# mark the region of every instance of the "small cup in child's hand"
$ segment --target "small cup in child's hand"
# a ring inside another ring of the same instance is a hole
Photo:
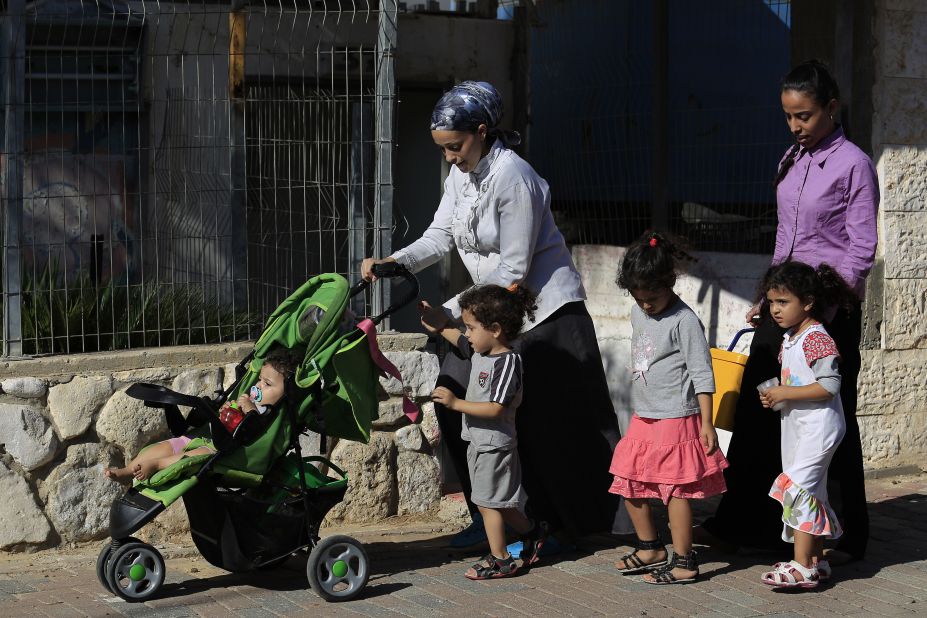
[[[774,377],[767,380],[761,383],[756,387],[760,394],[762,394],[774,387],[779,386],[780,383],[778,378]],[[770,408],[776,411],[781,411],[785,404],[785,402],[780,402]]]

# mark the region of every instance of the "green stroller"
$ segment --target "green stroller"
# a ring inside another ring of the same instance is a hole
[[[312,590],[327,601],[346,601],[357,597],[365,587],[370,574],[368,557],[360,541],[341,535],[320,539],[319,530],[326,513],[343,499],[348,485],[347,474],[323,457],[303,457],[298,437],[307,430],[332,437],[368,442],[371,424],[378,416],[378,378],[384,370],[399,378],[398,372],[380,355],[375,342],[375,324],[418,296],[418,284],[413,274],[396,264],[381,264],[375,271],[378,277],[402,277],[411,283],[405,295],[379,315],[347,328],[343,319],[349,298],[364,291],[369,284],[364,280],[352,288],[340,274],[319,275],[306,282],[272,313],[252,352],[238,364],[236,382],[213,398],[189,396],[157,385],[140,383],[130,386],[126,393],[164,411],[171,433],[194,438],[185,451],[210,443],[216,453],[188,456],[134,486],[112,504],[110,514],[110,541],[101,549],[96,566],[98,579],[106,589],[130,602],[152,599],[165,581],[165,562],[156,548],[131,536],[181,497],[185,506],[194,543],[207,562],[231,572],[244,572],[276,566],[298,551],[309,550],[306,573]],[[266,414],[247,414],[231,434],[217,414],[222,405],[247,392],[256,381],[266,354],[277,345],[306,352],[293,377],[286,380],[284,398]],[[405,399],[406,414],[415,421],[418,409]],[[190,408],[186,417],[179,411],[181,406]]]

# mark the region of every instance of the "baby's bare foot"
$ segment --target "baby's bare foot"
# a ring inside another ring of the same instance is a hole
[[[152,460],[139,463],[135,466],[134,475],[133,473],[134,478],[140,481],[143,481],[147,479],[158,471],[158,465],[156,460]]]
[[[133,471],[126,467],[121,468],[112,467],[104,469],[103,473],[105,477],[114,481],[123,481],[130,480],[134,475]]]

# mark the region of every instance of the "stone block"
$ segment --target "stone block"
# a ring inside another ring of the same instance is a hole
[[[927,414],[922,407],[916,409],[897,409],[890,415],[858,416],[865,467],[869,468],[892,467],[908,464],[922,465],[927,457]]]
[[[378,333],[377,338],[378,347],[383,351],[420,351],[427,345],[428,337],[425,333],[404,333],[391,330]]]
[[[920,2],[920,12],[907,8],[900,8],[896,10],[886,10],[882,13],[883,17],[882,25],[885,36],[879,41],[885,45],[881,54],[877,54],[881,59],[882,75],[894,78],[923,79],[927,78],[927,39],[924,35],[927,31],[927,12],[923,12],[926,6]]]
[[[36,399],[44,397],[47,391],[47,385],[45,380],[33,377],[18,377],[3,380],[0,384],[0,389],[4,393],[18,397],[28,399]]]
[[[397,458],[397,477],[398,501],[397,514],[401,515],[413,513],[422,513],[430,510],[439,504],[441,497],[441,474],[439,466],[435,458],[430,454],[411,451],[399,451]]]
[[[872,140],[876,143],[915,145],[927,143],[927,79],[883,78],[880,82],[880,87],[874,89],[874,103],[877,126]]]
[[[385,356],[396,366],[403,378],[403,383],[413,397],[426,397],[430,395],[434,387],[439,371],[439,364],[437,356],[431,353],[415,351],[385,352]],[[403,394],[403,385],[394,378],[390,377],[389,379],[381,378],[380,383],[388,394],[395,396]]]
[[[165,418],[162,409],[144,407],[144,402],[131,397],[123,391],[116,391],[104,406],[96,422],[96,431],[100,438],[121,448],[125,454],[126,459],[130,459],[136,455],[141,448],[154,441],[169,437]]]
[[[125,487],[103,476],[104,466],[109,465],[114,456],[112,450],[97,444],[80,444],[68,448],[65,462],[55,468],[46,480],[44,490],[47,494],[47,513],[60,536],[67,541],[86,541],[102,538],[108,534],[110,507],[113,501],[125,492]]]
[[[883,213],[900,211],[907,212],[927,212],[927,146],[921,144],[916,146],[888,145],[884,148],[878,162],[878,174],[882,184],[882,191],[880,209]]]
[[[171,379],[176,375],[176,371],[171,368],[165,367],[160,367],[156,368],[145,368],[114,372],[113,377],[116,382],[127,383],[141,382],[152,383],[163,383]]]
[[[432,449],[436,449],[441,440],[441,433],[433,402],[427,402],[421,406],[422,415],[420,425],[421,431],[429,445]]]
[[[33,470],[40,467],[53,459],[57,450],[58,440],[52,426],[39,409],[24,405],[0,403],[0,438],[6,451],[27,471]]]
[[[883,332],[884,348],[888,350],[898,350],[920,348],[927,348],[927,280],[919,279],[885,279],[885,306]]]
[[[411,424],[397,430],[394,434],[394,441],[400,453],[404,451],[422,451],[426,442],[418,424]]]
[[[333,508],[326,519],[331,522],[341,522],[356,523],[378,521],[395,514],[397,502],[396,473],[396,448],[393,442],[392,434],[383,432],[372,432],[369,445],[346,440],[340,440],[331,453],[331,461],[344,470],[350,479],[348,490],[343,501]]]
[[[0,461],[0,495],[4,496],[0,504],[0,550],[44,543],[48,538],[52,528],[41,510],[29,485],[23,478]]]
[[[900,278],[927,279],[927,211],[920,212],[887,212],[883,214],[883,247],[886,278],[896,279]]]
[[[437,514],[438,518],[444,522],[462,527],[468,526],[472,522],[472,518],[464,500],[462,494],[455,494],[442,496],[440,502]]]
[[[76,377],[69,382],[51,387],[48,397],[48,408],[53,422],[62,440],[68,440],[84,433],[89,427],[94,417],[112,393],[112,380],[107,376]]]
[[[922,370],[927,363],[927,349],[915,350],[887,350],[865,351],[862,355],[862,363],[858,385],[859,400],[858,415],[868,415],[889,416],[923,410],[923,402],[927,400],[927,374]]]
[[[375,429],[387,429],[402,425],[408,422],[403,410],[402,402],[402,398],[392,398],[385,401],[380,402],[378,408],[378,418],[373,421],[372,426]]]
[[[197,396],[205,396],[211,398],[215,395],[216,390],[222,388],[222,371],[218,368],[198,368],[185,371],[179,374],[173,381],[171,388],[180,393]]]

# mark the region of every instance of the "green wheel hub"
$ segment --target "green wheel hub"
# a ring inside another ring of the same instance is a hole
[[[331,570],[333,575],[337,577],[343,577],[347,574],[348,570],[348,566],[346,562],[342,560],[338,560],[332,564]]]
[[[129,576],[131,580],[136,581],[140,581],[145,578],[147,571],[143,565],[139,564],[135,564],[130,568],[129,572]]]

